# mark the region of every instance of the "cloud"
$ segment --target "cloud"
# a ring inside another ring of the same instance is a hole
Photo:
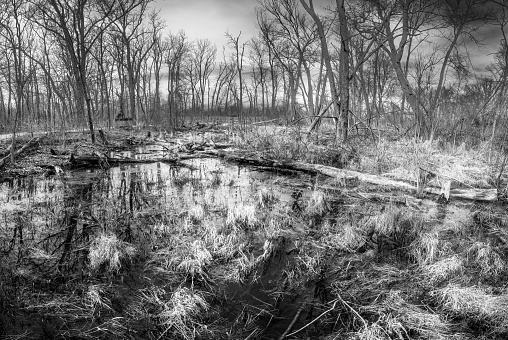
[[[168,30],[175,32],[183,29],[191,40],[206,38],[211,40],[220,50],[227,40],[224,35],[227,30],[236,36],[241,30],[243,39],[247,40],[256,34],[255,21],[255,9],[257,2],[253,0],[184,0],[155,0],[152,5],[153,8],[161,10],[160,15],[167,23]]]

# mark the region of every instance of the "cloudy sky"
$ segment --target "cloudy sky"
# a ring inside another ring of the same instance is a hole
[[[160,15],[167,23],[167,30],[176,33],[181,29],[185,31],[190,40],[194,40],[198,38],[207,38],[217,45],[220,54],[222,46],[226,44],[225,32],[228,31],[235,36],[242,32],[241,43],[257,35],[255,9],[258,4],[257,0],[154,0],[152,7],[160,10]],[[482,29],[480,36],[476,36],[482,40],[482,47],[472,46],[467,50],[472,59],[473,66],[478,75],[485,74],[485,67],[493,60],[492,55],[499,47],[501,36],[498,26],[494,27],[490,26]],[[333,0],[313,0],[316,7],[332,4]]]
[[[154,0],[153,7],[161,10],[160,16],[166,20],[167,24],[167,29],[175,33],[182,29],[186,32],[187,36],[192,40],[199,38],[207,38],[216,44],[219,51],[226,42],[225,33],[228,30],[233,36],[237,36],[241,30],[242,34],[241,41],[245,41],[256,35],[255,20],[255,8],[257,5],[257,0]]]

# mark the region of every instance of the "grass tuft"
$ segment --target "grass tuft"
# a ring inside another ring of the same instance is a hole
[[[426,275],[432,283],[438,282],[449,279],[464,271],[464,262],[459,256],[453,255],[455,256],[448,257],[435,262],[436,263],[425,265],[423,268]]]
[[[258,205],[263,208],[266,208],[275,202],[276,202],[277,199],[275,195],[272,190],[265,187],[263,187],[258,190]]]
[[[483,277],[495,276],[496,277],[501,273],[505,272],[506,268],[506,263],[494,248],[488,243],[477,241],[467,250],[468,257],[470,258],[470,261],[474,263],[480,270],[480,275]]]
[[[104,291],[100,285],[90,285],[84,297],[84,304],[90,311],[91,315],[95,315],[99,318],[101,309],[111,310],[111,301],[103,295],[105,295]]]
[[[89,255],[90,267],[94,270],[106,265],[108,266],[107,270],[110,272],[117,272],[120,270],[122,261],[132,258],[136,253],[136,249],[128,243],[118,240],[117,236],[113,234],[100,233],[92,242],[89,248]]]
[[[202,222],[204,220],[205,216],[205,210],[203,206],[201,205],[195,205],[191,207],[190,207],[188,211],[188,217],[191,224],[198,224]]]
[[[245,229],[252,228],[257,224],[258,220],[256,217],[256,209],[254,205],[246,205],[240,204],[233,207],[229,207],[228,210],[226,223],[231,226],[237,227]]]
[[[195,339],[206,332],[206,327],[200,321],[201,314],[207,311],[210,307],[204,298],[196,291],[186,288],[178,288],[172,295],[169,301],[165,304],[163,309],[158,316],[161,325],[164,329],[162,336],[166,335],[172,338],[182,338],[188,340]]]
[[[438,254],[439,236],[437,232],[433,231],[434,232],[429,232],[420,234],[417,238],[411,245],[411,253],[419,265],[425,265],[434,262]]]
[[[361,229],[354,225],[350,222],[339,222],[334,226],[330,228],[332,229],[327,230],[326,236],[322,239],[324,244],[331,248],[353,253],[354,252],[364,245],[367,239],[366,236]]]
[[[329,209],[328,203],[326,199],[326,196],[324,192],[320,190],[314,190],[312,193],[310,198],[307,204],[305,211],[308,215],[315,216],[321,216],[326,213]]]
[[[205,279],[208,277],[206,273],[207,271],[207,267],[212,260],[212,256],[206,247],[205,243],[200,240],[195,240],[191,245],[189,250],[187,254],[182,258],[176,269],[190,276],[193,280],[196,278],[201,279]]]
[[[480,287],[475,286],[469,287],[462,287],[451,284],[443,288],[437,290],[431,293],[443,306],[444,309],[458,316],[477,321],[487,323],[493,323],[495,332],[503,333],[508,331],[508,295],[492,295],[485,291]]]

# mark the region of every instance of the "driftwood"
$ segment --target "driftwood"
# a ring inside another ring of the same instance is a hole
[[[245,157],[215,150],[207,150],[204,153],[244,164],[290,170],[295,170],[313,174],[317,173],[336,178],[349,180],[356,179],[363,182],[376,185],[387,186],[406,191],[417,193],[417,188],[409,183],[395,180],[381,176],[375,175],[323,165],[306,163],[295,161],[288,161],[282,162],[271,160]],[[450,189],[450,198],[491,202],[498,201],[497,189]],[[441,188],[428,187],[423,189],[423,192],[435,195],[440,195],[443,193]]]
[[[33,138],[19,149],[14,152],[14,157],[17,157],[30,147],[38,143],[41,139],[45,137],[45,136],[46,135],[35,138]],[[10,162],[11,158],[10,154],[1,159],[0,160],[0,168],[3,167]]]

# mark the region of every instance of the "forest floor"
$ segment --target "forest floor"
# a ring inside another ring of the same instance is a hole
[[[12,165],[5,154],[1,173],[0,280],[0,339],[504,339],[508,336],[508,221],[504,199],[506,195],[505,156],[486,144],[473,148],[434,141],[394,140],[372,136],[353,138],[347,143],[335,143],[331,130],[308,136],[303,127],[262,125],[246,130],[220,125],[202,125],[169,133],[144,130],[107,130],[95,145],[89,142],[87,134],[76,132],[47,135],[31,144],[32,136],[22,135],[17,146],[29,145]]]

